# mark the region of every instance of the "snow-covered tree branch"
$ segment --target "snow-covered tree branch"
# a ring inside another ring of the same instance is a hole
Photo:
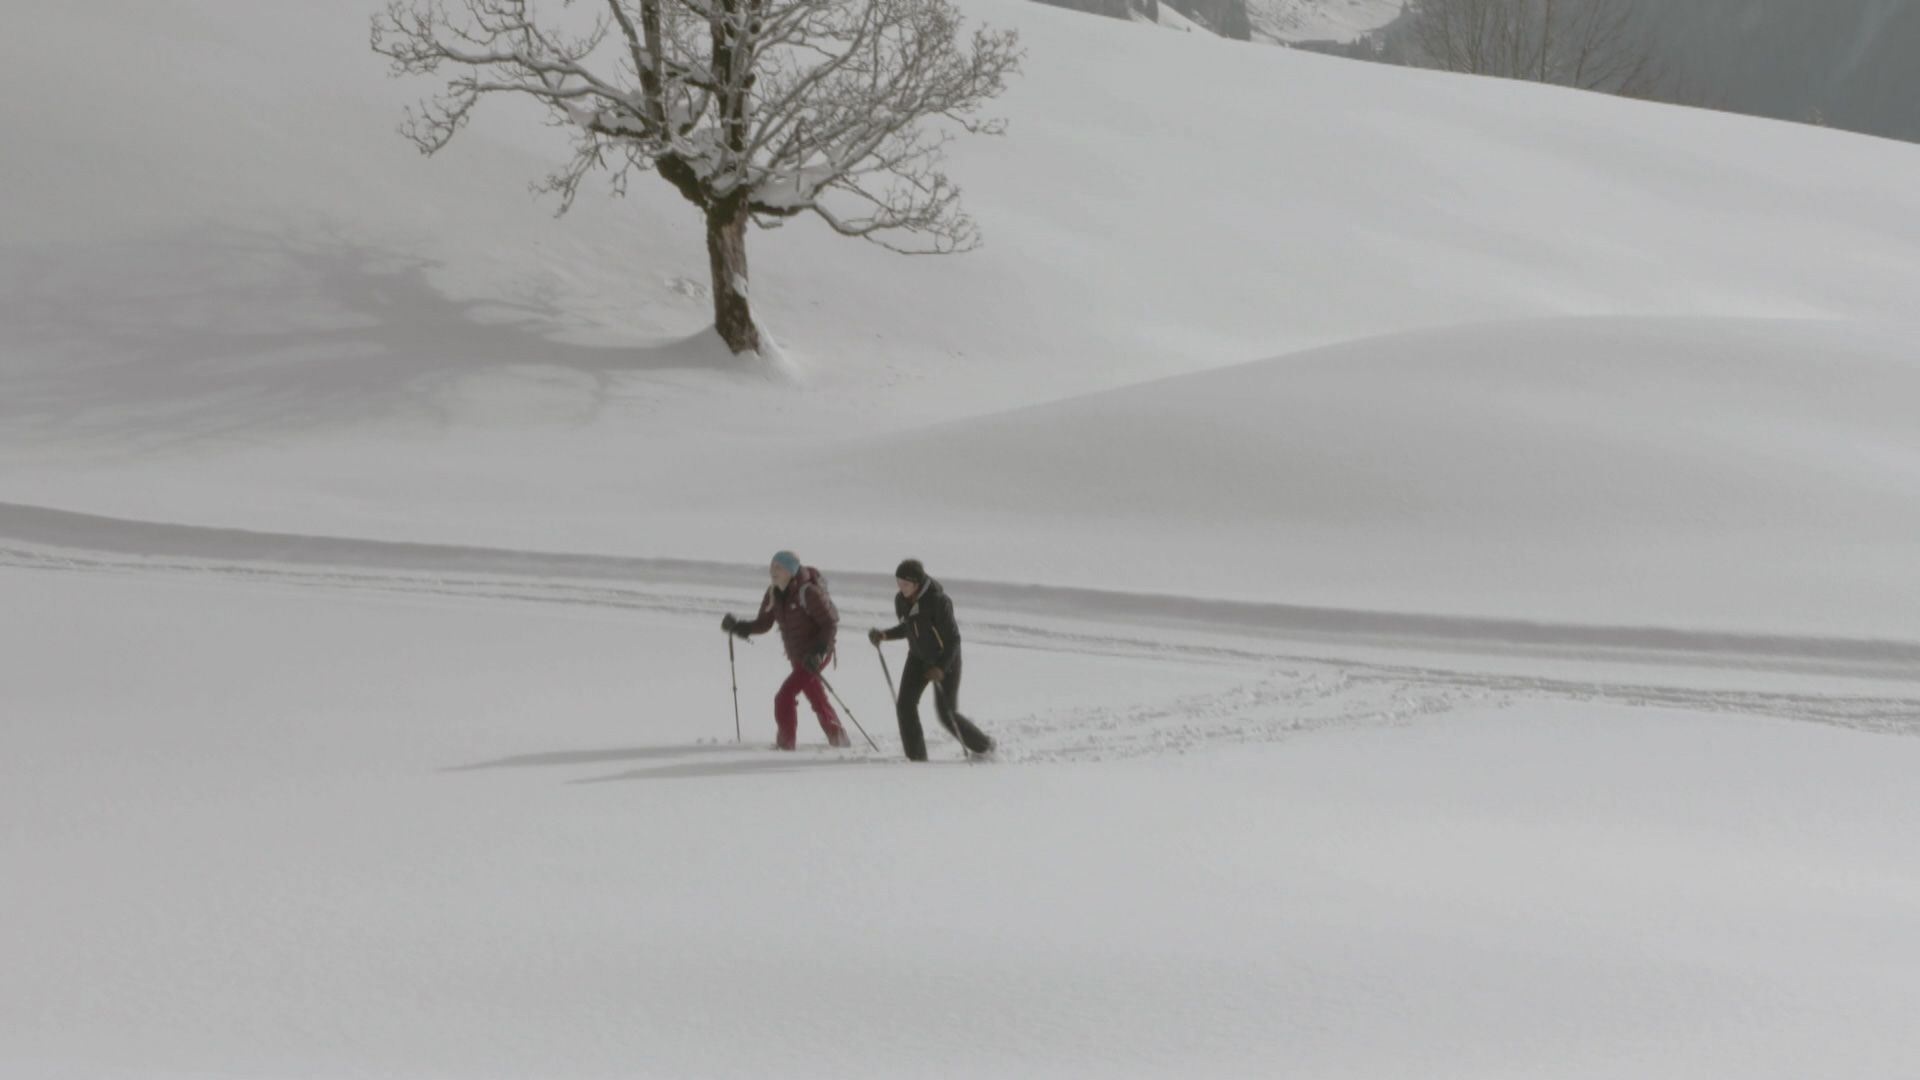
[[[570,157],[536,186],[558,196],[563,214],[587,177],[604,172],[621,193],[634,172],[653,172],[674,187],[705,216],[718,330],[736,353],[760,347],[747,296],[746,228],[812,212],[838,232],[909,253],[946,253],[970,250],[980,238],[943,166],[943,150],[956,133],[998,134],[1002,122],[979,114],[1019,68],[1017,35],[980,28],[967,37],[949,0],[392,0],[372,24],[371,48],[390,59],[393,75],[441,77],[441,91],[407,112],[400,130],[428,155],[448,145],[485,98],[511,94],[540,102],[554,122],[574,132]]]

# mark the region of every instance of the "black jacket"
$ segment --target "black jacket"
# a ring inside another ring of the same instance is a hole
[[[932,666],[949,667],[960,655],[961,638],[952,603],[937,580],[927,579],[911,601],[896,592],[893,603],[900,623],[882,634],[888,640],[908,639],[910,656]]]

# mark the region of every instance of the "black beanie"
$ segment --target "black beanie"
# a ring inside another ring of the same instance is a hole
[[[927,579],[926,571],[919,560],[910,558],[901,562],[896,570],[896,578],[913,582],[917,584],[924,584]]]

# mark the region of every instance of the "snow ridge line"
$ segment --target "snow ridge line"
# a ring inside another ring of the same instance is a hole
[[[1511,655],[1646,662],[1860,675],[1920,683],[1920,641],[1764,634],[1650,627],[1562,624],[1510,619],[1326,608],[974,580],[944,577],[951,590],[965,593],[970,607],[1017,615],[1219,633],[1272,640],[1451,649]],[[339,584],[377,578],[390,584],[395,574],[472,585],[477,581],[514,582],[514,588],[537,587],[542,601],[562,601],[565,582],[587,582],[582,602],[604,603],[628,581],[657,586],[717,588],[731,595],[763,573],[762,567],[713,561],[559,553],[273,533],[127,520],[0,502],[0,541],[11,564],[87,563],[243,571],[320,574]],[[893,591],[890,574],[828,569],[841,594]],[[631,590],[657,599],[658,590]]]
[[[1569,701],[1592,701],[1813,722],[1883,734],[1920,734],[1920,695],[1901,697],[1690,689],[1629,682],[1478,673],[1467,670],[1301,656],[1298,642],[1236,634],[1233,645],[1160,633],[1150,623],[1107,622],[1091,626],[1032,625],[987,603],[969,623],[969,636],[984,645],[1216,666],[1230,673],[1221,690],[1130,706],[1009,717],[1001,723],[1007,760],[1032,762],[1118,759],[1183,752],[1220,744],[1278,741],[1321,728],[1408,724],[1466,707]],[[727,588],[709,590],[696,581],[637,582],[549,579],[462,569],[442,571],[125,554],[0,541],[0,566],[48,571],[148,575],[195,575],[284,586],[650,611],[702,617],[738,600],[750,568],[715,565]],[[885,618],[879,607],[842,603],[850,614]]]

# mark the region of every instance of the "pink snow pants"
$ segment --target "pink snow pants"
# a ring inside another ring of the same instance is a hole
[[[846,744],[846,737],[835,712],[827,699],[825,688],[819,677],[796,662],[791,674],[776,693],[775,708],[778,748],[785,750],[794,749],[797,735],[797,696],[804,694],[830,743],[837,746]]]

